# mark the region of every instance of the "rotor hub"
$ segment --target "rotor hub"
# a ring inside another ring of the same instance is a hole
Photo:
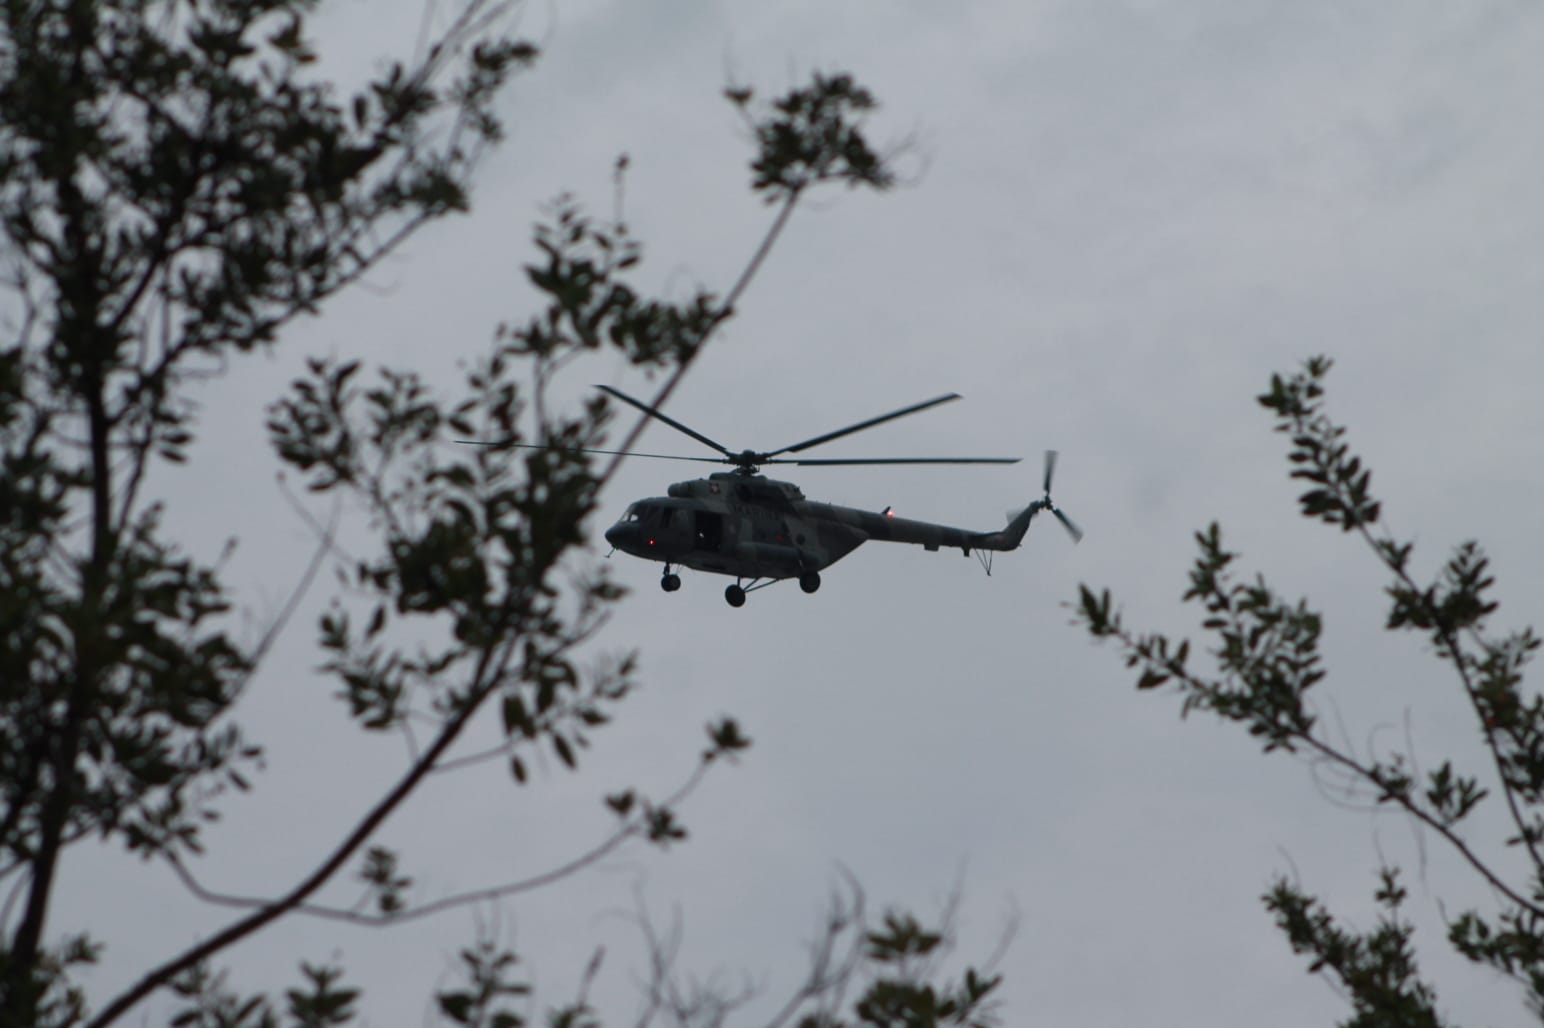
[[[758,467],[768,459],[769,455],[746,449],[737,454],[728,456],[728,461],[736,465],[738,469],[745,473],[754,473]]]

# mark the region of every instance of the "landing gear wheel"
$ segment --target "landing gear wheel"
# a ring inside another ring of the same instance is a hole
[[[799,576],[799,583],[800,587],[805,593],[810,594],[815,592],[820,588],[821,582],[821,578],[817,572],[807,572]]]
[[[744,589],[737,584],[728,586],[725,591],[725,597],[730,606],[738,608],[744,605],[746,601],[746,593]]]
[[[681,586],[681,580],[679,576],[673,573],[666,573],[661,580],[661,588],[666,592],[673,592],[678,590]]]

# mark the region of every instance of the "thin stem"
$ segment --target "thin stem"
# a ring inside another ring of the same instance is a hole
[[[1436,612],[1429,610],[1447,658],[1457,671],[1464,689],[1480,723],[1502,787],[1501,792],[1522,840],[1536,868],[1544,871],[1544,859],[1541,855],[1535,834],[1527,824],[1505,769],[1496,730],[1484,714],[1477,689],[1469,672],[1460,643],[1452,631],[1443,625]],[[1414,596],[1424,595],[1405,569],[1388,558],[1365,524],[1359,526],[1359,533],[1383,562]],[[1544,913],[1544,909],[1529,905],[1529,909]]]
[[[136,984],[118,996],[87,1024],[87,1028],[100,1028],[113,1022],[142,999],[178,975],[299,907],[340,869],[388,817],[406,800],[438,759],[452,745],[501,680],[501,675],[491,671],[505,667],[516,642],[516,633],[511,633],[502,647],[485,651],[473,680],[476,684],[459,712],[445,726],[433,744],[388,793],[371,808],[327,858],[286,895],[266,905],[144,975]]]
[[[1502,880],[1468,845],[1452,828],[1423,809],[1406,795],[1388,789],[1371,769],[1306,731],[1292,730],[1287,737],[1305,744],[1330,762],[1340,766],[1378,789],[1379,796],[1393,802],[1445,840],[1498,892],[1511,902],[1537,916],[1544,917],[1544,906],[1531,902]],[[1204,694],[1216,688],[1170,662],[1143,657],[1148,667],[1169,673],[1185,690]],[[1114,634],[1131,653],[1137,653],[1137,640],[1122,629]]]
[[[802,193],[802,186],[789,190],[774,220],[744,269],[726,296],[723,304],[698,343],[681,361],[649,405],[653,410],[660,410],[670,397],[713,332],[734,313],[735,307],[765,260],[787,223]],[[617,451],[629,451],[635,446],[649,419],[647,415],[640,415]],[[612,478],[626,456],[626,452],[618,452],[611,459],[599,479],[598,485],[603,486]]]
[[[631,838],[642,834],[647,828],[647,819],[641,815],[631,819],[596,845],[577,856],[549,870],[527,878],[459,893],[421,905],[385,915],[374,915],[316,904],[300,903],[293,906],[295,912],[322,918],[372,926],[394,925],[423,918],[465,905],[498,899],[539,888],[571,875],[601,860]],[[172,854],[167,861],[185,886],[199,899],[216,905],[246,909],[265,909],[279,902],[270,899],[238,896],[216,892],[204,887],[181,861]],[[668,797],[660,807],[675,807],[694,791],[704,777],[710,761],[703,760],[689,778]]]
[[[313,525],[319,532],[318,544],[299,580],[279,613],[264,631],[248,657],[248,669],[238,686],[238,691],[244,689],[301,604],[328,556],[335,549],[335,533],[341,514],[341,505],[336,505],[326,526]]]

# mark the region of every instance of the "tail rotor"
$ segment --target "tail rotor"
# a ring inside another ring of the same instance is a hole
[[[1043,498],[1038,502],[1041,509],[1047,510],[1055,516],[1076,543],[1082,539],[1083,533],[1069,517],[1054,505],[1051,496],[1051,487],[1058,456],[1058,450],[1046,450],[1045,455],[1043,489]]]

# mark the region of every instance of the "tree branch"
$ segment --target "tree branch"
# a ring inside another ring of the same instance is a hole
[[[295,913],[368,926],[392,926],[420,919],[471,904],[490,901],[533,890],[570,876],[600,861],[631,838],[648,833],[647,815],[640,811],[600,842],[577,856],[547,871],[522,879],[454,894],[425,904],[382,915],[370,914],[317,904],[301,903],[292,906]],[[271,899],[237,896],[207,889],[174,854],[167,854],[167,861],[186,887],[198,898],[215,905],[246,909],[266,909],[280,902]],[[711,761],[704,758],[684,782],[662,802],[661,808],[674,808],[693,793],[704,777]]]
[[[1435,817],[1406,795],[1387,788],[1379,779],[1375,771],[1308,732],[1293,729],[1288,734],[1290,738],[1307,745],[1326,759],[1374,786],[1380,797],[1394,803],[1449,843],[1489,885],[1509,901],[1539,917],[1544,917],[1544,906],[1528,900],[1498,876],[1451,827]],[[1186,691],[1203,695],[1216,688],[1213,684],[1200,679],[1171,661],[1163,662],[1147,656],[1139,656],[1138,661],[1149,669],[1161,671],[1172,678]],[[1137,640],[1123,628],[1109,633],[1119,640],[1131,655],[1137,653]]]
[[[661,410],[712,334],[724,321],[733,316],[735,308],[783,230],[802,194],[802,186],[788,191],[775,218],[745,267],[728,293],[716,316],[695,347],[680,362],[649,405],[653,410]],[[624,440],[616,449],[627,452],[633,448],[650,419],[641,413]],[[625,452],[618,452],[611,458],[599,479],[599,484],[603,486],[612,478],[626,456]]]
[[[1485,715],[1478,692],[1466,663],[1461,644],[1454,633],[1433,610],[1428,610],[1448,660],[1458,673],[1461,683],[1480,724],[1502,787],[1501,791],[1519,835],[1537,871],[1544,872],[1544,861],[1535,832],[1527,824],[1506,771],[1495,727]],[[1425,595],[1402,565],[1392,560],[1364,523],[1359,526],[1359,533],[1381,561],[1413,595]],[[1529,904],[1528,909],[1544,916],[1544,907]],[[1386,543],[1392,543],[1392,539],[1384,539]]]
[[[145,974],[137,983],[111,1001],[85,1028],[104,1028],[152,992],[185,971],[297,908],[336,874],[369,837],[394,812],[456,739],[497,686],[517,639],[512,636],[503,643],[498,659],[490,647],[480,661],[470,695],[422,757],[366,815],[311,875],[307,875],[292,891]],[[490,674],[495,665],[500,672]]]

